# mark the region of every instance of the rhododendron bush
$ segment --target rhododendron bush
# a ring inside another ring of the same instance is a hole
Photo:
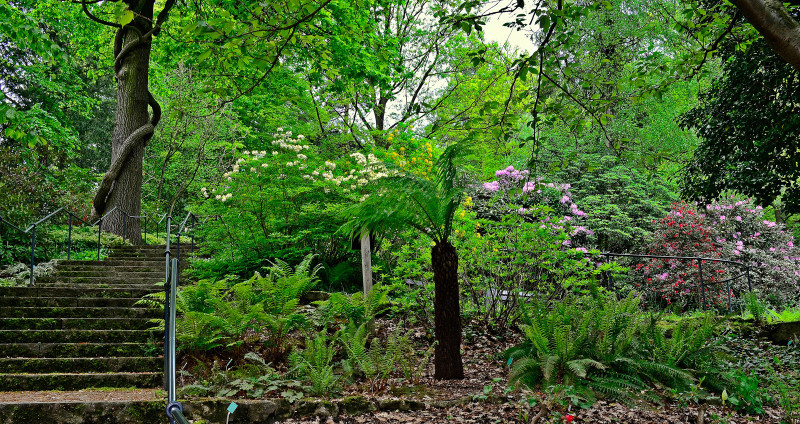
[[[540,178],[529,179],[529,171],[509,167],[496,171],[497,180],[481,184],[476,190],[474,206],[475,229],[467,228],[456,234],[460,243],[465,247],[464,258],[473,258],[466,263],[473,268],[464,267],[464,279],[472,281],[485,281],[479,285],[505,290],[530,290],[551,296],[563,290],[581,290],[589,280],[600,274],[590,259],[591,238],[594,232],[583,224],[587,213],[578,208],[573,199],[570,184],[547,182]],[[476,233],[476,237],[467,237],[471,231]]]
[[[714,203],[701,207],[679,203],[673,204],[668,214],[655,222],[657,228],[642,253],[666,256],[700,257],[705,259],[669,259],[653,258],[640,261],[634,269],[639,278],[633,280],[634,289],[644,291],[652,304],[676,304],[682,307],[701,306],[703,297],[700,286],[700,275],[702,271],[706,306],[727,308],[729,295],[733,304],[750,287],[765,294],[774,303],[798,298],[798,281],[800,277],[800,252],[794,244],[793,236],[780,225],[764,219],[762,207],[754,206],[748,199],[730,203]],[[745,271],[750,266],[750,285]]]
[[[476,217],[500,222],[509,214],[518,214],[525,222],[537,222],[537,228],[564,232],[569,236],[561,242],[564,248],[571,248],[586,252],[594,232],[583,224],[587,214],[576,205],[571,190],[571,185],[547,182],[540,178],[529,179],[529,170],[517,170],[512,166],[496,171],[497,180],[483,184],[476,188],[475,196],[478,200],[475,205]],[[533,210],[542,206],[546,206],[546,213]]]

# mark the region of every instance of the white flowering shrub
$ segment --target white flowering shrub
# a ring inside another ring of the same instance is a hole
[[[327,184],[319,171],[336,166],[319,158],[315,146],[310,145],[302,134],[297,135],[279,128],[265,150],[242,151],[235,163],[225,174],[218,186],[201,188],[202,201],[195,205],[193,211],[198,215],[219,221],[213,225],[204,225],[198,230],[203,232],[205,246],[214,252],[218,260],[205,264],[210,274],[223,275],[227,273],[248,274],[276,258],[289,262],[298,262],[311,253],[319,254],[322,262],[331,260],[330,255],[341,255],[340,248],[346,241],[334,234],[342,224],[340,210],[349,200],[327,189]]]
[[[763,207],[754,205],[749,199],[739,201],[715,202],[700,209],[700,213],[705,216],[712,229],[715,240],[723,250],[723,256],[740,262],[751,267],[751,276],[753,288],[765,293],[776,301],[799,298],[800,292],[800,249],[795,244],[794,236],[781,224],[765,219]],[[737,286],[742,292],[745,288],[744,281],[738,281]]]

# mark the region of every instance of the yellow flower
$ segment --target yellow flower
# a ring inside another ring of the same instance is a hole
[[[481,238],[481,234],[480,233],[476,233],[476,236],[479,238]]]
[[[493,251],[494,253],[498,253],[498,249],[494,248],[493,247]]]

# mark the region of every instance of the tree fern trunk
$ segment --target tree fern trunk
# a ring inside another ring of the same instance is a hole
[[[436,244],[431,251],[432,265],[434,274],[435,292],[434,308],[435,314],[435,335],[438,342],[435,349],[434,365],[435,369],[434,375],[435,379],[464,379],[464,374],[460,347],[462,339],[462,331],[460,313],[458,272],[458,258],[455,248],[448,242]]]

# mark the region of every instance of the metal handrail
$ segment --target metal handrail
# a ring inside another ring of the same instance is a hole
[[[24,233],[27,231],[23,230],[12,223],[8,221],[1,216],[0,217],[0,222],[4,223],[20,232]]]
[[[123,232],[122,239],[126,239],[127,221],[132,218],[144,219],[144,242],[146,245],[147,231],[147,214],[137,216],[133,216],[118,207],[115,207],[108,211],[96,221],[91,224],[75,215],[64,207],[61,207],[46,216],[33,223],[24,230],[0,216],[0,223],[4,223],[14,229],[24,234],[30,233],[30,274],[29,287],[34,285],[35,256],[36,238],[36,227],[49,220],[63,211],[66,211],[68,218],[68,233],[67,260],[71,259],[73,219],[76,219],[85,224],[92,226],[98,225],[97,252],[97,259],[100,259],[102,223],[104,219],[117,210],[124,215],[125,219],[123,222]]]
[[[165,412],[171,424],[189,424],[183,414],[183,405],[177,401],[176,366],[176,326],[177,306],[176,302],[179,270],[178,258],[171,258],[171,250],[170,233],[172,216],[167,218],[167,237],[165,253],[165,299],[164,308],[165,312],[164,341],[164,372],[165,388],[167,392],[167,404]]]

